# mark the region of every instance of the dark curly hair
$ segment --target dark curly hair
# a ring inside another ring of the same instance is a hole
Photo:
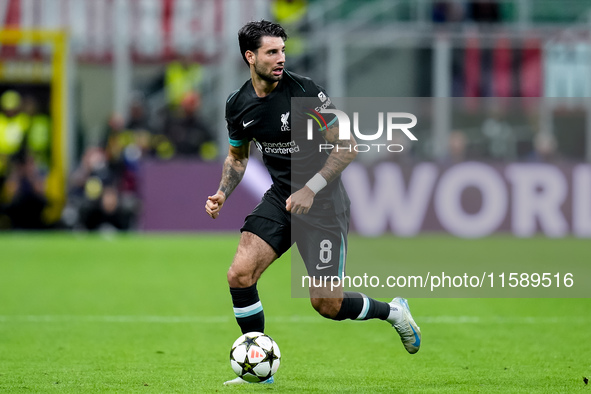
[[[259,21],[253,21],[249,22],[240,29],[238,33],[238,39],[241,53],[244,60],[248,66],[249,64],[244,53],[249,50],[255,52],[261,45],[261,38],[265,36],[278,37],[282,38],[285,41],[288,37],[285,31],[281,25],[263,19]]]

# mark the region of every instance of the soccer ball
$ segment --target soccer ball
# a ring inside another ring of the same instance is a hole
[[[237,375],[248,382],[262,382],[274,375],[279,367],[281,355],[279,348],[275,341],[270,337],[260,332],[250,332],[240,336],[232,346],[230,354],[230,361],[232,368]]]

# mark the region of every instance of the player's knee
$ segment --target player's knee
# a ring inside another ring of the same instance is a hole
[[[317,312],[325,318],[334,319],[337,315],[340,310],[341,304],[341,300],[338,298],[312,298],[311,301],[312,305]]]
[[[239,269],[233,266],[231,266],[227,273],[227,279],[228,283],[231,288],[243,288],[252,286],[256,281],[253,274]]]

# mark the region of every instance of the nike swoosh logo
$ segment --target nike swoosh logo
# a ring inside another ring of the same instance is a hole
[[[323,266],[319,266],[321,265],[317,264],[316,269],[319,270],[323,270],[331,267],[334,265]]]
[[[243,120],[243,128],[245,128],[249,126],[253,121],[254,123],[254,120],[252,120],[248,122],[244,122]]]

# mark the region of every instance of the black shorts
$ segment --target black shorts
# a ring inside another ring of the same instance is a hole
[[[241,231],[251,232],[267,242],[279,256],[286,252],[292,245],[296,243],[310,277],[343,276],[345,271],[347,248],[347,236],[349,228],[349,212],[328,216],[292,215],[283,208],[277,206],[265,198],[261,202],[246,219]]]

